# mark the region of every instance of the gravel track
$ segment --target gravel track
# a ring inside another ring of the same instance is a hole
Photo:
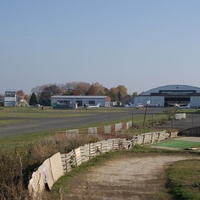
[[[170,200],[171,198],[166,191],[165,184],[164,169],[168,166],[173,162],[180,160],[190,159],[195,157],[177,156],[167,156],[160,155],[156,156],[148,156],[126,157],[108,161],[102,165],[94,167],[85,174],[80,175],[73,180],[68,188],[70,192],[63,199],[78,200],[124,200],[146,200],[150,199],[157,200],[163,199],[166,200]]]

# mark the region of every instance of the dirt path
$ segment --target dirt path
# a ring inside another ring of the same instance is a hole
[[[116,200],[146,200],[151,199],[156,200],[160,199],[167,200],[171,199],[167,193],[166,194],[164,171],[165,167],[171,163],[179,160],[190,159],[190,157],[180,156],[161,156],[157,156],[133,157],[125,157],[109,161],[100,166],[95,167],[85,174],[77,177],[73,180],[69,188],[70,193],[66,196],[64,196],[64,199],[77,200]]]

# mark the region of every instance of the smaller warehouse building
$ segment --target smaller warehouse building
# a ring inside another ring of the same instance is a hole
[[[110,97],[106,96],[69,96],[55,95],[50,98],[51,100],[51,106],[54,108],[59,108],[74,109],[78,107],[85,107],[83,106],[90,104],[88,105],[94,106],[98,104],[103,107],[110,107],[111,99]]]
[[[190,104],[190,108],[191,107],[195,108],[200,106],[200,88],[198,87],[191,86],[187,85],[165,85],[167,86],[163,86],[155,88],[145,92],[134,98],[134,104],[141,104],[146,105],[148,101],[152,105],[163,106],[161,107],[167,106],[171,106],[177,104],[187,105]]]

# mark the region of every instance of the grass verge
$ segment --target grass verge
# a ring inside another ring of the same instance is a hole
[[[198,147],[200,146],[200,142],[185,141],[179,140],[170,140],[163,142],[154,144],[153,146],[169,147],[174,148],[189,148]]]
[[[37,140],[45,139],[46,138],[53,137],[55,132],[53,131],[42,131],[38,132],[30,133],[26,134],[22,134],[14,136],[2,137],[0,139],[0,149],[2,149],[10,151],[17,150],[15,149],[20,149],[32,143]]]
[[[182,161],[178,161],[174,163],[167,169],[168,183],[168,187],[170,188],[170,192],[173,196],[173,199],[190,200],[200,200],[200,160],[184,160]]]
[[[117,112],[124,111],[124,108],[103,108],[95,110],[56,110],[48,108],[43,110],[36,108],[23,108],[16,107],[12,108],[5,108],[0,111],[0,125],[5,125],[9,126],[9,124],[16,124],[24,123],[36,120],[39,118],[51,118],[74,117],[89,115],[95,112],[103,112],[107,111],[112,112]],[[152,122],[152,115],[147,115],[146,120],[146,126],[142,126],[144,118],[141,116],[127,118],[123,118],[114,120],[111,119],[106,121],[107,122],[95,123],[95,124],[90,121],[83,126],[70,127],[70,129],[85,129],[86,133],[89,127],[97,127],[119,123],[124,123],[132,120],[134,124],[134,128],[124,131],[133,135],[147,132],[152,131],[160,131],[156,127],[152,127],[151,123],[159,121],[167,116],[164,114],[156,114]],[[55,130],[49,130],[16,135],[14,136],[0,137],[0,146],[7,149],[11,148],[12,149],[19,148],[29,144],[36,140],[41,139],[45,139],[48,137],[53,137],[55,132],[56,131],[60,131],[67,130],[67,127],[63,127]]]

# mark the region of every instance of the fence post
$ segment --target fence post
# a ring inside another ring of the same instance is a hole
[[[154,133],[152,133],[151,142],[152,144],[154,141]]]
[[[144,145],[145,141],[145,134],[143,136],[143,140],[142,142]]]
[[[160,131],[158,134],[158,141],[160,141]]]

